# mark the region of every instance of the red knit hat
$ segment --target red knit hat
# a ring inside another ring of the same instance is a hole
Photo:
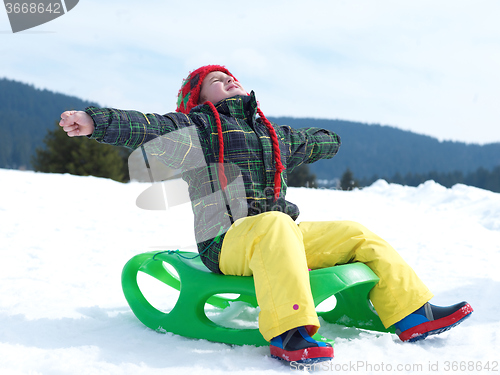
[[[236,81],[238,81],[224,66],[218,65],[207,65],[192,71],[184,81],[178,95],[176,112],[187,114],[191,111],[191,109],[198,105],[202,83],[206,76],[210,73],[216,71],[220,71],[230,76]],[[262,121],[266,126],[270,134],[273,146],[273,153],[275,162],[274,193],[275,199],[278,199],[281,189],[281,174],[284,170],[281,160],[279,145],[275,129],[259,108],[256,109]],[[209,106],[216,120],[218,134],[219,148],[219,178],[223,191],[227,185],[227,179],[225,175],[223,166],[224,160],[224,146],[222,128],[219,114],[213,103],[207,101],[202,103]]]
[[[236,82],[237,80],[224,66],[218,65],[208,65],[199,68],[191,72],[183,82],[182,86],[178,93],[177,106],[176,111],[186,114],[190,112],[192,108],[198,105],[201,88],[203,81],[208,74],[215,71],[220,71],[232,77]]]

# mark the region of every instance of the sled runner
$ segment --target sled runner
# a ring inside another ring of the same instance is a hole
[[[178,251],[174,252],[169,251],[161,252],[155,251],[137,255],[130,259],[124,267],[122,274],[122,285],[125,296],[132,310],[139,320],[148,327],[159,332],[169,332],[187,337],[231,344],[264,346],[268,345],[257,328],[245,329],[228,328],[217,324],[208,318],[205,312],[205,303],[223,309],[227,308],[232,302],[241,301],[257,308],[253,277],[233,276],[215,274],[206,268],[199,257],[193,258],[194,253]],[[378,277],[363,263],[353,263],[328,268],[310,271],[311,288],[315,306],[333,295],[337,302],[332,310],[318,313],[325,321],[346,326],[386,332],[391,330],[385,329],[368,299],[368,293],[378,281]],[[139,270],[180,291],[179,297],[173,309],[168,313],[160,311],[150,304],[140,289],[137,280]],[[238,298],[231,298],[222,294],[237,294]],[[177,274],[166,267],[165,262],[172,266]],[[328,340],[317,335],[316,340]]]

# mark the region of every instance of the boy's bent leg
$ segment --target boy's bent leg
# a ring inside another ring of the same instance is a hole
[[[356,222],[345,221],[337,222],[305,222],[298,225],[303,235],[307,258],[309,267],[314,269],[328,267],[338,264],[344,264],[352,262],[362,262],[371,268],[380,280],[370,293],[370,298],[385,327],[389,327],[421,307],[432,298],[432,294],[412,269],[388,243],[375,234]]]
[[[226,234],[224,240],[221,252],[219,265],[222,272],[227,275],[254,276],[254,280],[257,298],[261,311],[259,317],[259,330],[267,341],[293,328],[301,326],[314,326],[311,335],[317,331],[319,324],[311,292],[307,262],[304,249],[302,235],[295,222],[287,215],[280,212],[268,212],[259,215],[243,218],[236,221]]]

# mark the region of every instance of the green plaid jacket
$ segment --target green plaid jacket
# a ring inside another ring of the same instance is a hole
[[[223,100],[215,105],[221,119],[224,143],[224,163],[228,186],[224,195],[220,190],[217,164],[219,151],[218,135],[214,116],[207,105],[198,105],[187,115],[175,112],[162,115],[112,109],[90,107],[85,110],[95,121],[95,130],[90,137],[102,143],[123,146],[134,149],[144,145],[148,153],[156,156],[165,164],[176,169],[183,169],[182,177],[188,184],[195,220],[195,233],[201,258],[206,266],[213,272],[220,273],[219,256],[225,233],[236,219],[276,210],[284,212],[295,220],[299,214],[298,206],[285,200],[287,174],[303,163],[311,163],[321,159],[334,157],[340,146],[340,136],[327,130],[316,128],[293,129],[288,126],[273,125],[278,137],[282,163],[286,170],[283,174],[281,195],[278,200],[274,201],[274,163],[271,140],[268,131],[256,114],[257,102],[253,92],[248,96],[239,96]]]

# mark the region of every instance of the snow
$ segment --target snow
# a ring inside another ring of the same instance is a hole
[[[166,211],[143,211],[135,205],[136,197],[150,185],[136,182],[122,184],[107,179],[0,169],[1,198],[0,203],[0,374],[275,374],[301,370],[344,373],[373,373],[394,372],[423,374],[441,372],[478,373],[480,368],[489,365],[489,372],[500,372],[500,273],[498,269],[500,257],[500,194],[462,185],[448,189],[432,181],[413,187],[389,184],[381,180],[364,189],[351,191],[317,190],[290,187],[288,199],[301,207],[300,220],[330,220],[347,219],[360,222],[390,242],[403,256],[435,294],[433,304],[445,305],[467,300],[475,310],[470,319],[450,331],[414,344],[403,343],[395,336],[323,323],[320,333],[335,340],[335,357],[333,361],[311,369],[286,365],[269,357],[268,347],[234,346],[158,333],[143,326],[132,313],[123,296],[120,281],[122,267],[133,255],[154,249],[171,249],[194,250],[190,213],[185,204]],[[225,312],[220,321],[239,314],[255,318],[257,314],[240,306],[240,311]],[[176,292],[166,291],[168,299],[175,301]]]

